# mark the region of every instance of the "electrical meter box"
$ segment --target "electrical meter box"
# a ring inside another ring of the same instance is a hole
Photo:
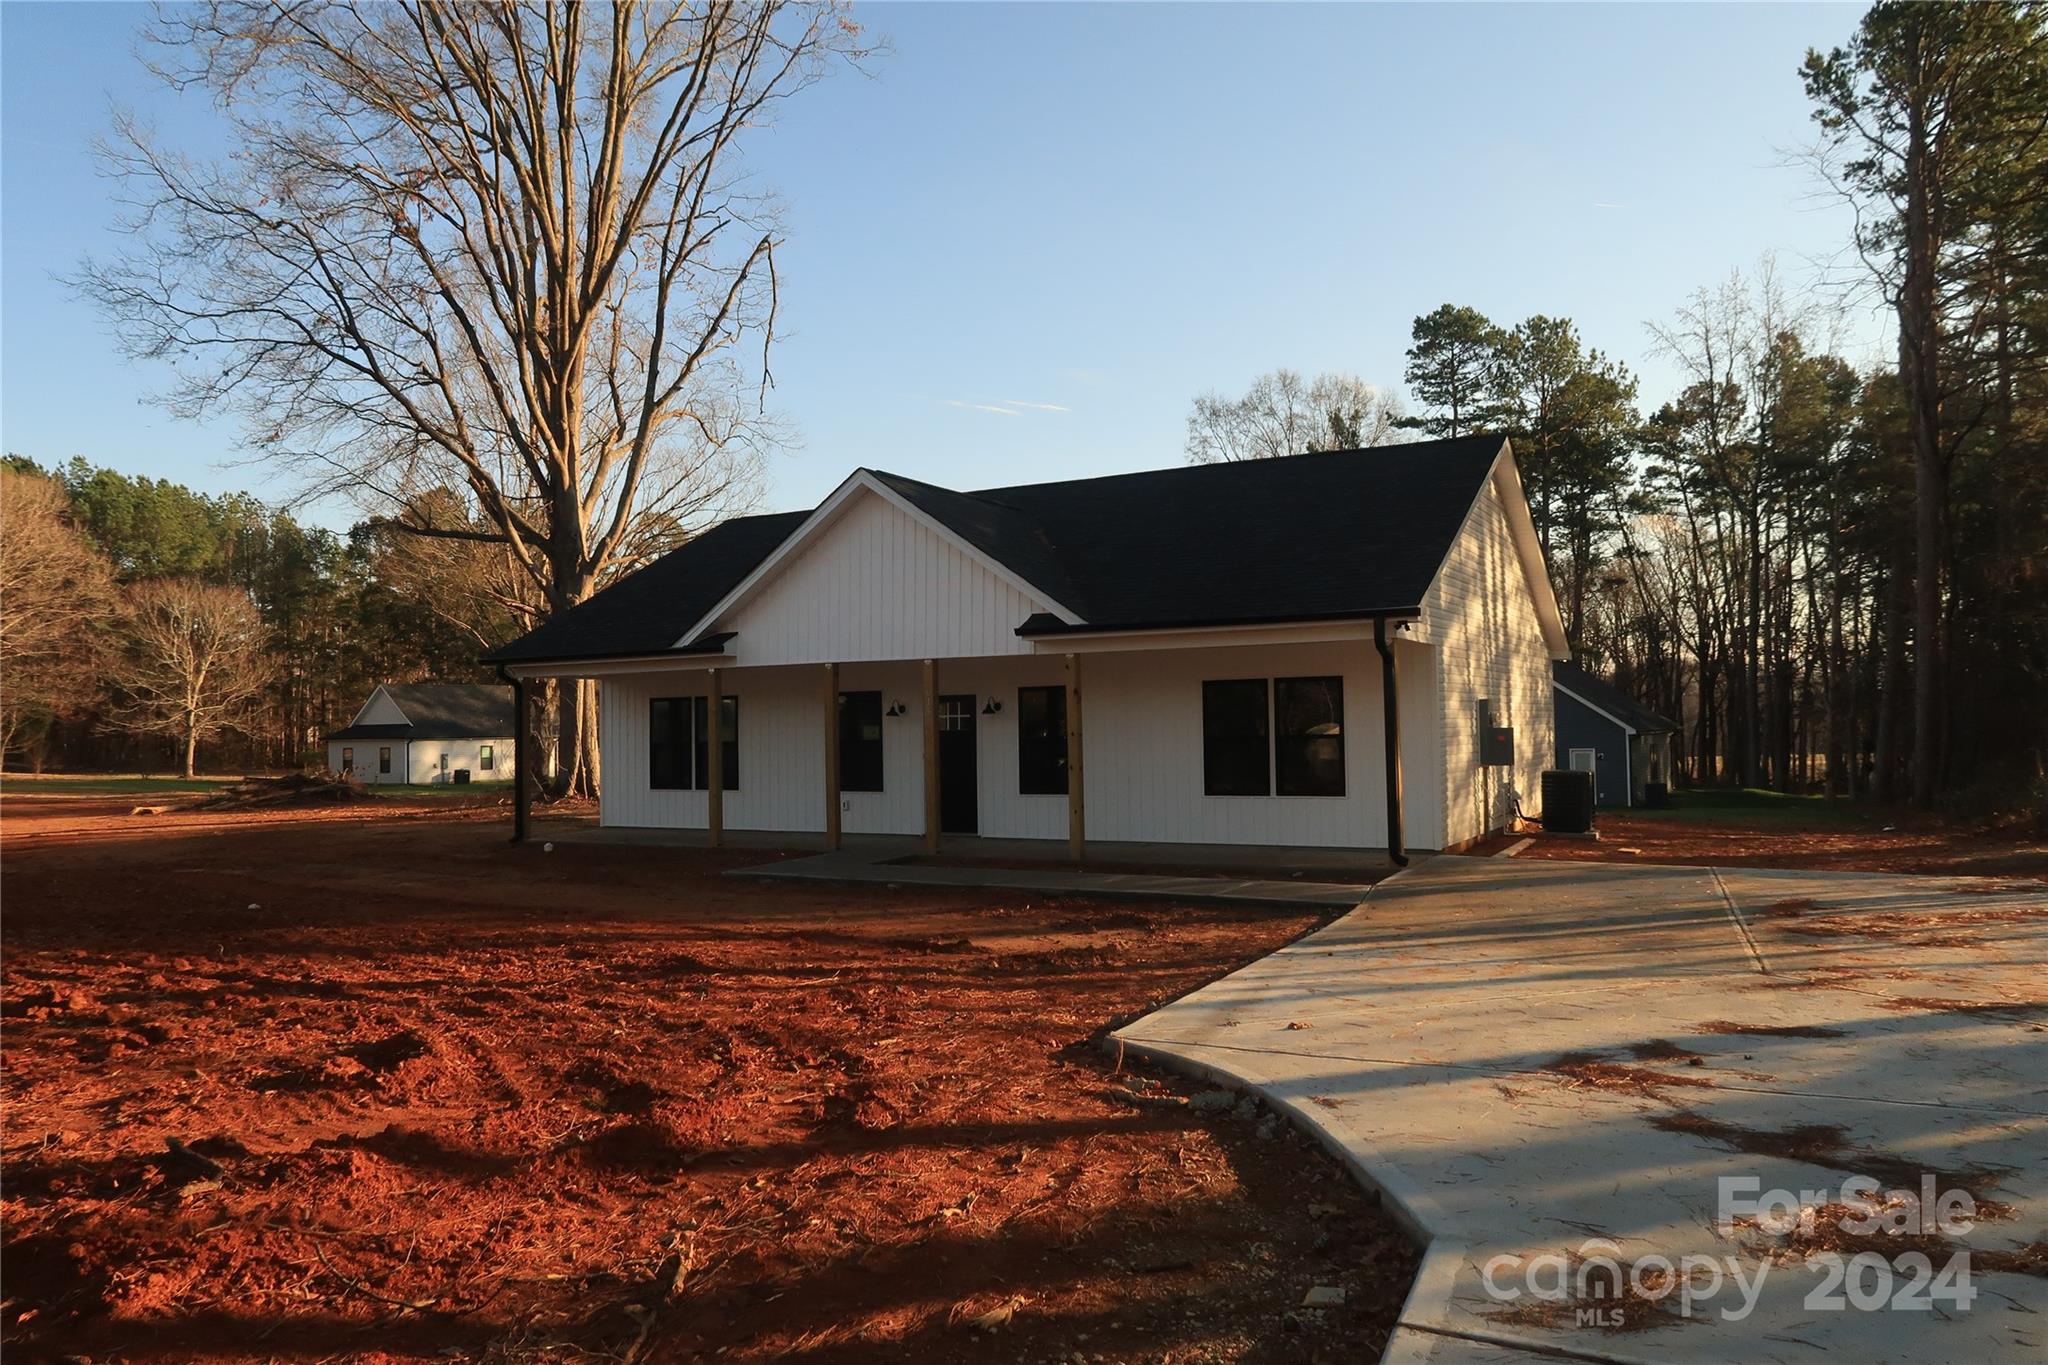
[[[1514,727],[1488,724],[1481,728],[1481,766],[1512,766],[1514,759]]]

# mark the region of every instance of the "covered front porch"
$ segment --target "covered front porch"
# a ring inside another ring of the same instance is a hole
[[[1433,649],[1356,621],[1247,641],[1241,631],[1199,639],[1061,641],[1067,648],[995,656],[751,665],[731,654],[581,663],[558,671],[531,664],[508,671],[517,685],[544,675],[594,677],[600,689],[601,826],[607,837],[684,836],[712,847],[748,844],[864,852],[865,840],[888,841],[874,863],[900,858],[995,860],[1042,870],[1171,869],[1295,873],[1364,886],[1363,870],[1401,861],[1411,837],[1424,848],[1440,846],[1442,814]],[[1219,696],[1243,712],[1236,731],[1218,723]],[[1236,784],[1220,791],[1215,772],[1225,758],[1237,766]]]

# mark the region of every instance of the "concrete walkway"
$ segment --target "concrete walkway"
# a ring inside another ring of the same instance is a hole
[[[1991,1265],[2048,1238],[2048,898],[2039,882],[1438,858],[1380,884],[1362,906],[1335,924],[1120,1031],[1128,1048],[1250,1087],[1326,1139],[1429,1247],[1387,1359],[1438,1364],[1567,1359],[1657,1362],[2014,1362],[2048,1359],[2048,1279]],[[1896,1188],[1926,1173],[2009,1207],[1952,1240],[1931,1240],[1933,1270],[1966,1248],[1975,1303],[1908,1291],[1910,1264],[1880,1259],[1830,1287],[1822,1263],[1754,1224],[1721,1225],[1721,1177],[1746,1178],[1823,1203],[1856,1171]],[[1630,1308],[1631,1331],[1577,1323],[1598,1292],[1542,1299],[1576,1257],[1608,1258],[1656,1287],[1657,1256],[1691,1269],[1692,1303]]]
[[[1284,909],[1339,910],[1356,906],[1372,887],[1370,881],[1311,881],[1305,872],[1300,878],[1246,878],[1217,875],[1159,875],[1103,869],[1018,866],[948,866],[898,861],[906,852],[892,843],[850,846],[834,852],[735,869],[726,875],[762,879],[1012,889],[1056,895]]]

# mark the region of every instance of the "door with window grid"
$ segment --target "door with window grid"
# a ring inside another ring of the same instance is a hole
[[[978,831],[976,739],[976,698],[971,695],[949,695],[938,698],[937,722],[939,746],[940,827],[943,833],[972,834]]]

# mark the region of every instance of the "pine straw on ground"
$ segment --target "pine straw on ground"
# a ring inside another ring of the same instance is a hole
[[[1931,1226],[1936,1215],[1931,1209],[1918,1214],[1895,1211],[1907,1207],[1902,1200],[1898,1206],[1862,1207],[1836,1202],[1804,1207],[1796,1224],[1786,1233],[1766,1233],[1752,1217],[1733,1221],[1754,1236],[1748,1249],[1775,1264],[1795,1264],[1825,1253],[1849,1258],[1864,1254],[1881,1255],[1898,1267],[1901,1258],[1915,1254],[1926,1257],[1937,1273],[1953,1257],[1966,1253],[1973,1273],[2005,1272],[2048,1278],[2048,1242],[2039,1240],[2014,1248],[1989,1248],[1965,1243]],[[2008,1221],[2016,1215],[2012,1206],[1988,1200],[1976,1206],[1972,1222]],[[1907,1225],[1888,1229],[1886,1221],[1895,1221]]]
[[[617,847],[506,848],[503,825],[475,810],[384,820],[264,812],[261,821],[153,833],[109,808],[96,830],[44,829],[5,860],[5,1327],[24,1356],[206,1358],[770,1359],[1043,1360],[1082,1351],[1120,1361],[1374,1359],[1411,1280],[1416,1254],[1333,1160],[1268,1116],[1121,1100],[1097,1032],[1290,940],[1313,920],[1207,908],[1039,903],[1019,894],[780,887],[717,876],[750,855]],[[1345,1287],[1344,1307],[1311,1313],[1296,1307],[1311,1284]],[[1139,1090],[1164,1097],[1190,1088],[1165,1079]]]

